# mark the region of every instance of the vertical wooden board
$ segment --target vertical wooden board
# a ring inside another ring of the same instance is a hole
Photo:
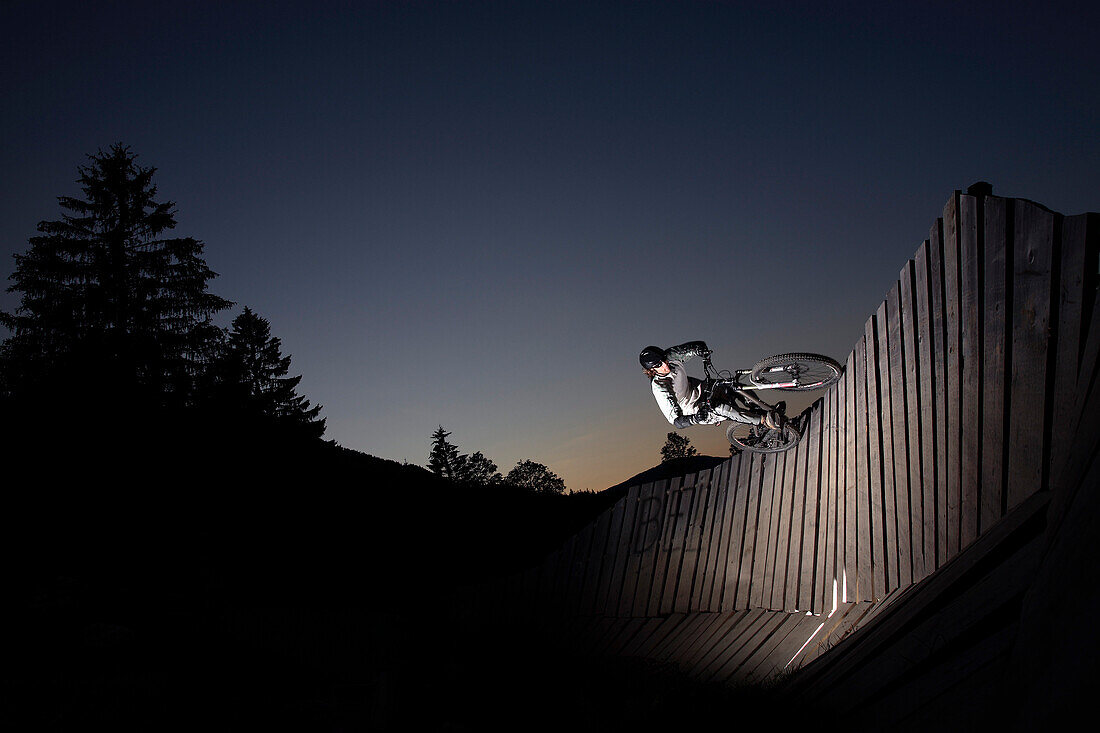
[[[690,606],[691,610],[720,611],[721,588],[725,572],[724,558],[719,559],[727,531],[725,515],[727,499],[731,494],[729,487],[731,472],[735,474],[738,458],[734,457],[719,465],[720,470],[712,478],[707,498],[707,506],[702,522],[702,542],[699,549],[699,562],[696,581],[693,585]]]
[[[594,532],[594,526],[590,523],[578,532],[572,567],[566,590],[567,606],[570,613],[575,615],[579,613],[584,582],[588,568]]]
[[[770,538],[771,538],[773,501],[775,496],[776,455],[764,455],[761,487],[759,497],[757,520],[754,527],[745,530],[753,529],[755,536],[755,550],[751,566],[750,603],[751,607],[765,607],[764,581]]]
[[[886,587],[888,591],[898,587],[899,572],[898,567],[897,517],[896,491],[894,481],[895,463],[893,443],[893,394],[890,371],[890,300],[892,296],[888,295],[886,300],[880,305],[876,319],[878,381],[880,396],[882,498],[884,530],[884,552],[883,557],[886,567]],[[892,289],[893,297],[896,297],[896,285]]]
[[[885,532],[883,510],[882,445],[882,430],[881,426],[882,408],[879,380],[878,353],[878,314],[868,319],[865,326],[866,360],[868,470],[869,474],[868,489],[870,520],[870,567],[873,580],[873,598],[883,598],[886,592],[887,564],[885,560]],[[878,312],[884,310],[882,305]]]
[[[858,436],[856,382],[856,351],[852,351],[846,362],[845,387],[846,403],[845,407],[846,423],[844,506],[844,568],[841,581],[844,588],[844,598],[857,599],[858,556],[857,471]]]
[[[592,614],[595,610],[595,601],[603,567],[603,559],[606,553],[606,547],[613,510],[609,509],[598,516],[594,525],[593,540],[591,546],[584,581],[582,586],[580,607],[579,612],[583,614]]]
[[[933,519],[935,526],[935,567],[939,567],[946,560],[947,526],[945,522],[947,502],[947,466],[948,454],[956,451],[958,447],[946,443],[948,377],[946,368],[948,343],[946,331],[946,307],[944,295],[944,264],[943,243],[945,226],[954,228],[954,217],[947,219],[938,219],[930,232],[928,254],[929,317],[932,336],[931,340],[932,372],[932,407],[934,436],[934,491],[935,497]],[[953,197],[945,207],[945,211],[953,211],[954,201]]]
[[[672,613],[677,606],[677,599],[683,597],[682,606],[687,606],[694,578],[695,558],[698,547],[698,532],[693,532],[692,520],[698,505],[706,502],[706,488],[710,482],[711,469],[706,469],[695,476],[688,505],[679,510],[684,514],[678,521],[677,538],[674,543],[670,557],[669,567],[658,615],[665,615]],[[695,544],[695,548],[689,551],[688,545],[692,540]],[[682,492],[686,492],[688,488],[686,482]],[[682,503],[689,497],[682,497]],[[676,567],[676,572],[671,571]]]
[[[806,475],[808,448],[808,432],[815,428],[812,415],[807,415],[803,427],[803,436],[793,450],[786,451],[787,465],[784,473],[783,490],[785,498],[780,537],[776,576],[773,588],[772,608],[779,609],[793,608],[797,603],[804,524],[804,515],[806,499]]]
[[[1012,509],[1027,497],[1044,487],[1046,472],[1044,456],[1048,455],[1049,441],[1047,366],[1051,313],[1054,215],[1030,201],[1015,200],[1013,255],[1013,306],[1011,340],[1011,391],[1008,486],[1008,509]]]
[[[916,287],[916,272],[915,261],[909,260],[899,274],[900,292],[900,306],[906,403],[906,415],[905,420],[908,450],[908,491],[910,512],[910,550],[912,574],[912,582],[916,582],[925,576],[923,529],[923,511],[922,468],[923,452],[921,442],[920,420],[923,413],[920,402],[921,390],[920,385],[919,350],[917,346]]]
[[[749,461],[749,477],[746,489],[746,498],[745,519],[742,530],[743,534],[738,571],[736,581],[735,608],[752,608],[750,594],[752,583],[756,547],[759,509],[763,476],[763,459],[759,454],[754,454]]]
[[[821,512],[818,529],[817,546],[817,562],[813,612],[819,613],[827,606],[832,580],[835,575],[833,562],[835,555],[834,549],[836,536],[835,511],[836,477],[836,447],[837,425],[835,412],[838,386],[834,386],[827,391],[823,399],[823,417],[820,500]]]
[[[981,489],[980,530],[984,531],[1002,517],[1006,498],[1007,462],[1006,440],[1010,403],[1008,397],[1008,372],[1010,340],[1009,301],[1012,295],[1007,274],[1011,271],[1011,248],[1008,238],[1011,228],[1008,217],[1010,209],[1008,200],[998,197],[986,197],[984,209],[984,267],[983,398],[982,484]]]
[[[737,578],[740,567],[741,545],[745,538],[745,517],[750,457],[742,453],[730,463],[729,474],[726,478],[726,492],[722,513],[722,537],[718,544],[717,568],[722,568],[719,575],[715,577],[715,587],[711,605],[717,610],[726,613],[734,610],[737,591]]]
[[[981,346],[982,338],[981,248],[979,239],[981,203],[975,196],[960,196],[959,256],[960,268],[959,301],[961,352],[960,480],[960,526],[959,543],[960,549],[967,547],[978,536],[979,526],[978,520],[980,479],[982,422],[981,404],[982,388]]]
[[[919,249],[914,260],[917,325],[917,355],[919,360],[920,390],[921,473],[923,558],[926,572],[931,573],[936,567],[936,434],[935,388],[939,377],[935,371],[934,349],[930,297],[929,244],[927,240]]]
[[[671,612],[688,612],[696,586],[707,582],[706,553],[705,546],[708,540],[704,533],[711,509],[716,481],[725,464],[720,464],[712,473],[708,471],[700,474],[685,536],[680,575],[673,599]]]
[[[654,483],[648,501],[648,508],[644,497],[640,513],[646,526],[640,536],[642,540],[641,545],[635,548],[640,551],[637,577],[632,607],[629,615],[636,617],[645,616],[647,612],[651,590],[658,559],[661,555],[661,544],[668,494],[669,480],[661,480]]]
[[[1095,270],[1086,278],[1086,263],[1088,259],[1087,234],[1088,214],[1062,218],[1058,300],[1057,357],[1055,363],[1051,452],[1051,476],[1057,476],[1066,460],[1068,450],[1076,430],[1084,397],[1077,392],[1080,361],[1084,345],[1084,322],[1083,311],[1086,301],[1085,287],[1092,286],[1095,292]]]
[[[606,610],[616,562],[619,552],[627,498],[625,497],[617,502],[612,508],[607,540],[601,564],[600,580],[597,588],[594,609],[595,614],[603,614]]]
[[[731,471],[726,500],[726,514],[732,509],[732,518],[727,528],[728,536],[721,543],[726,559],[720,611],[725,612],[747,607],[737,596],[739,584],[740,566],[743,548],[752,460],[752,455],[742,453],[738,458],[738,468],[736,473]]]
[[[704,595],[703,601],[708,609],[716,611],[728,611],[726,592],[728,581],[728,575],[731,569],[731,560],[739,555],[741,545],[733,546],[733,537],[736,532],[738,544],[741,535],[735,531],[736,527],[735,513],[739,478],[743,466],[749,462],[744,456],[739,455],[731,458],[727,463],[728,467],[723,476],[720,502],[716,504],[715,525],[716,531],[712,533],[711,548],[708,552],[708,564],[714,576],[709,602]]]
[[[609,577],[604,611],[604,615],[618,615],[625,579],[626,571],[629,564],[630,550],[633,540],[632,534],[636,523],[636,514],[640,496],[641,485],[636,485],[628,488],[627,494],[622,501],[623,507],[619,537],[613,560],[612,571]]]
[[[646,541],[645,534],[648,529],[650,518],[644,515],[643,511],[650,512],[653,487],[653,482],[642,484],[634,495],[634,510],[629,532],[624,528],[624,533],[628,539],[624,554],[625,562],[616,606],[608,615],[622,617],[628,617],[632,614],[637,587],[638,573],[644,546]]]
[[[890,291],[887,301],[889,376],[891,399],[891,420],[893,448],[893,459],[892,472],[894,477],[896,542],[895,547],[897,566],[897,587],[908,586],[912,581],[912,568],[910,526],[911,519],[909,481],[909,456],[906,391],[902,331],[901,302],[901,285],[899,281]]]
[[[945,378],[937,381],[947,389],[944,417],[939,419],[936,426],[944,428],[945,441],[938,443],[944,476],[938,479],[938,487],[947,487],[941,494],[945,501],[939,505],[938,564],[942,566],[947,560],[958,554],[960,544],[961,510],[961,444],[962,372],[960,290],[960,239],[963,235],[961,195],[957,191],[944,209],[943,274],[943,312],[945,320],[942,333],[946,336],[945,360],[936,365],[946,367]]]
[[[873,577],[871,570],[872,555],[871,516],[869,476],[869,447],[870,441],[868,437],[866,351],[868,347],[865,336],[857,342],[855,363],[856,453],[856,491],[855,502],[857,539],[856,544],[857,559],[856,598],[860,600],[872,600],[874,596]]]
[[[823,400],[819,399],[812,407],[809,417],[809,431],[805,465],[805,487],[802,528],[799,534],[802,540],[798,565],[798,579],[796,583],[788,583],[788,609],[814,610],[814,594],[819,547],[817,541],[821,517],[820,488],[820,467],[823,419]],[[787,574],[791,577],[790,567]],[[798,594],[792,594],[796,588]]]
[[[730,495],[729,485],[731,472],[736,474],[738,458],[731,458],[720,465],[720,470],[713,476],[708,496],[708,509],[703,523],[704,533],[704,542],[700,547],[700,569],[697,573],[702,573],[701,580],[693,584],[690,606],[691,610],[703,610],[720,611],[722,587],[725,571],[725,558],[722,551],[728,532],[728,522],[725,516],[727,499]]]
[[[677,553],[677,545],[683,536],[683,530],[690,507],[691,496],[694,492],[695,473],[673,478],[666,489],[664,498],[660,538],[655,548],[653,574],[650,589],[650,597],[645,611],[638,615],[659,616],[664,593],[667,588],[669,575],[673,577],[673,585],[679,570],[679,561],[682,549]],[[684,496],[684,489],[690,489],[690,495]],[[686,508],[682,505],[686,502],[690,505]]]
[[[774,455],[775,465],[775,473],[773,503],[773,517],[769,534],[769,550],[763,590],[764,606],[770,608],[781,608],[787,562],[786,554],[789,541],[790,518],[792,503],[791,475],[795,468],[796,461],[795,450]]]
[[[551,606],[560,613],[565,613],[568,608],[568,597],[567,593],[570,579],[573,573],[573,564],[578,537],[575,535],[568,538],[564,544],[556,568],[556,576],[553,584]]]
[[[1097,308],[1097,290],[1100,285],[1100,213],[1091,212],[1071,219],[1084,219],[1085,261],[1086,280],[1083,285],[1084,299],[1081,308],[1081,340],[1082,344],[1078,360],[1078,381],[1077,394],[1082,395],[1088,394],[1088,388],[1093,382],[1094,371],[1100,355],[1100,313]],[[1079,414],[1076,422],[1080,422],[1083,416]]]

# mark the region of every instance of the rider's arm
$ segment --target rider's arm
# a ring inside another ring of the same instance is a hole
[[[683,362],[693,357],[702,355],[708,351],[707,344],[703,341],[691,341],[680,345],[671,347],[666,352],[666,358],[670,361],[674,360]]]
[[[675,421],[677,417],[676,406],[671,395],[666,392],[654,381],[651,385],[655,399],[662,412],[665,416],[669,423],[675,425]]]

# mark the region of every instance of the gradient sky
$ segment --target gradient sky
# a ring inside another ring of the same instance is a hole
[[[246,305],[270,321],[308,398],[324,406],[328,439],[374,455],[426,465],[431,433],[442,423],[463,452],[483,451],[505,472],[521,458],[544,462],[574,490],[605,488],[655,464],[668,430],[636,362],[640,348],[705,338],[723,367],[744,368],[774,352],[813,350],[843,359],[954,190],[985,179],[999,195],[1026,197],[1066,214],[1100,210],[1100,62],[1096,3],[372,2],[24,2],[0,1],[0,209],[0,272],[7,277],[39,221],[60,217],[56,196],[79,194],[76,169],[86,155],[121,140],[155,168],[161,197],[178,203],[178,234],[204,240],[214,292],[239,304],[219,321],[225,324]],[[705,453],[726,455],[721,429],[697,427],[684,432]],[[19,298],[4,293],[0,308],[11,311]]]

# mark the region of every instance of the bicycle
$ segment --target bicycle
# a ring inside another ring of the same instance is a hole
[[[726,429],[726,436],[730,443],[743,450],[755,453],[779,453],[793,448],[801,438],[800,426],[786,417],[784,400],[772,406],[756,396],[755,391],[766,390],[803,391],[826,388],[839,381],[843,368],[838,362],[826,356],[808,353],[793,353],[776,355],[757,362],[751,369],[732,371],[714,369],[709,351],[703,355],[705,380],[701,401],[702,408],[710,411],[712,400],[733,406],[737,409],[759,418],[774,410],[779,413],[780,420],[778,428],[769,428],[763,422],[752,424],[731,420]]]

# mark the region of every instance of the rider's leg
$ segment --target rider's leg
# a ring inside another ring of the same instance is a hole
[[[762,418],[760,415],[742,411],[729,404],[720,403],[712,405],[712,412],[726,418],[740,422],[755,425],[761,423]]]

